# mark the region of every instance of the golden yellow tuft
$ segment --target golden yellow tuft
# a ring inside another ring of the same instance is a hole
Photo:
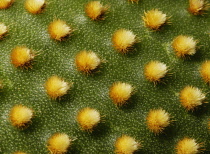
[[[16,152],[14,153],[12,154],[26,154],[28,153],[20,152]]]
[[[100,113],[95,109],[87,107],[88,108],[85,108],[79,111],[77,116],[77,120],[82,130],[86,130],[91,132],[93,129],[93,128],[97,126],[100,121]]]
[[[45,88],[48,95],[53,99],[55,99],[64,95],[68,93],[67,92],[70,88],[70,87],[69,83],[64,81],[64,80],[57,76],[52,76],[49,78],[48,79],[45,84]]]
[[[112,100],[114,103],[115,104],[118,106],[120,106],[126,103],[126,101],[130,98],[132,94],[134,89],[130,84],[126,83],[118,82],[117,82],[113,83],[113,84],[109,91],[109,95]]]
[[[62,41],[65,37],[69,36],[72,31],[72,28],[71,30],[70,26],[67,25],[65,21],[59,19],[57,20],[53,20],[55,21],[51,22],[48,28],[48,31],[52,39],[59,40],[57,41]]]
[[[86,73],[89,73],[94,70],[100,65],[101,61],[99,57],[93,52],[92,51],[88,51],[84,50],[84,51],[79,52],[76,57],[75,62],[78,70]]]
[[[0,24],[0,40],[8,31],[8,30],[5,24],[1,23]]]
[[[177,36],[174,40],[173,39],[172,46],[173,48],[176,53],[177,56],[179,57],[183,57],[187,55],[194,55],[196,52],[196,47],[197,41],[193,39],[193,37],[186,36],[182,35]]]
[[[209,6],[209,3],[207,1],[203,0],[189,0],[189,10],[188,8],[189,12],[190,12],[195,15],[203,14],[204,12],[208,10]]]
[[[137,142],[132,137],[125,135],[123,135],[117,139],[115,145],[115,153],[120,154],[132,154],[136,151],[141,148],[141,145]]]
[[[180,93],[180,101],[183,107],[187,109],[188,110],[192,110],[196,107],[200,105],[202,105],[203,101],[206,99],[205,94],[202,93],[201,90],[195,87],[190,86],[186,86]]]
[[[45,6],[45,0],[26,0],[25,3],[25,7],[27,11],[33,14],[37,14],[42,12]]]
[[[72,141],[67,134],[61,133],[57,133],[55,134],[49,138],[48,143],[48,148],[51,153],[52,154],[65,154],[68,150],[68,149],[70,146]]]
[[[34,58],[35,56],[32,52],[31,50],[26,47],[22,46],[18,46],[14,48],[11,53],[11,60],[12,64],[16,67],[31,67],[31,62]]]
[[[29,125],[29,121],[30,123],[33,116],[33,110],[25,106],[21,105],[16,105],[11,109],[10,114],[10,120],[13,126],[15,126],[19,128],[27,126],[28,123]]]
[[[166,73],[167,75],[168,69],[166,65],[167,64],[162,63],[158,61],[153,61],[149,62],[145,67],[144,70],[144,74],[147,80],[152,81],[150,82],[155,82],[155,83],[160,81],[161,79],[161,78],[165,77]]]
[[[0,0],[0,9],[5,9],[11,6],[14,1],[15,0]]]
[[[203,62],[201,66],[200,72],[201,76],[206,83],[210,83],[210,60],[206,60],[208,61]]]
[[[156,109],[154,110],[150,110],[150,111],[146,119],[147,119],[147,125],[149,130],[156,134],[158,134],[162,132],[165,128],[166,127],[170,124],[170,119],[169,115],[165,110],[161,109]]]
[[[113,44],[116,50],[117,49],[119,52],[123,53],[127,53],[133,46],[137,41],[136,35],[134,35],[132,31],[124,29],[120,29],[118,30],[113,34],[112,39]]]
[[[177,145],[176,148],[176,153],[179,154],[195,154],[199,153],[199,151],[200,145],[197,143],[196,143],[195,139],[187,138],[183,138],[185,139],[180,140]]]
[[[86,5],[85,10],[85,11],[88,17],[89,17],[93,20],[100,20],[104,19],[104,16],[107,10],[108,10],[108,6],[104,6],[99,2],[101,1],[91,1]]]
[[[142,17],[144,21],[146,27],[151,28],[149,29],[157,30],[167,22],[167,18],[166,14],[162,13],[162,11],[160,11],[157,9],[152,9],[152,10],[145,12],[144,11],[144,16]]]

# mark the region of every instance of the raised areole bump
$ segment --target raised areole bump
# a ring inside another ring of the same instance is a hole
[[[116,31],[115,31],[112,37],[112,42],[115,49],[121,53],[128,53],[133,47],[136,42],[137,44],[137,38],[136,36],[132,31],[124,29],[120,29]]]
[[[194,40],[194,38],[190,36],[180,35],[178,36],[174,39],[172,43],[172,48],[173,46],[174,51],[178,57],[184,57],[188,55],[193,55],[196,53],[196,49],[197,47],[196,46],[198,42],[197,40]]]
[[[14,105],[10,111],[10,115],[9,113],[10,120],[12,125],[19,128],[23,128],[27,127],[29,123],[30,123],[33,116],[33,110],[25,106],[21,105],[15,105],[15,107]]]
[[[10,7],[14,1],[15,0],[0,0],[0,9],[6,9]]]
[[[53,99],[56,99],[66,94],[67,94],[67,92],[70,88],[71,84],[70,86],[70,83],[66,82],[61,78],[55,75],[53,76],[52,76],[49,78],[47,80],[45,84],[46,93]]]
[[[73,32],[72,28],[68,25],[67,24],[65,21],[58,19],[56,20],[55,20],[52,22],[50,24],[48,28],[48,32],[49,32],[51,38],[57,40],[57,41],[61,41],[67,37]]]
[[[78,112],[77,118],[77,122],[78,122],[82,130],[88,131],[92,132],[94,128],[98,125],[99,122],[100,124],[101,118],[100,113],[95,109],[88,107],[86,108],[84,108]]]
[[[188,7],[189,12],[193,14],[194,15],[200,15],[205,13],[205,11],[207,11],[209,9],[210,5],[208,2],[209,1],[203,0],[189,0],[189,9]]]
[[[115,105],[120,106],[121,106],[127,103],[127,102],[130,98],[134,91],[134,87],[131,85],[127,83],[120,82],[116,82],[114,83],[113,83],[109,90],[109,95]]]
[[[166,24],[168,19],[169,19],[166,14],[165,14],[161,11],[160,11],[157,9],[152,9],[152,10],[145,12],[144,11],[144,16],[142,17],[144,22],[144,25],[149,28],[153,30],[158,30],[165,24]]]
[[[12,64],[16,67],[24,67],[26,68],[31,67],[31,63],[33,60],[35,56],[35,55],[32,51],[32,50],[24,46],[19,46],[15,47],[13,50],[12,48],[11,56],[11,60]]]
[[[205,93],[204,95],[201,90],[196,87],[190,86],[186,86],[185,88],[181,90],[180,95],[180,101],[182,106],[188,110],[193,110],[197,107],[203,104],[205,99],[206,99]]]
[[[207,60],[201,64],[200,73],[201,76],[205,82],[209,84],[210,82],[210,60]]]
[[[25,3],[25,7],[27,11],[33,14],[37,14],[42,12],[45,6],[46,5],[45,0],[26,0]]]
[[[105,15],[109,7],[108,6],[108,5],[103,6],[100,1],[91,1],[86,5],[85,10],[85,11],[88,17],[89,17],[93,20],[102,20],[104,19],[104,15]]]
[[[84,51],[80,51],[76,56],[75,62],[78,70],[88,74],[89,73],[90,73],[96,69],[101,63],[101,62],[100,58],[97,55],[97,54],[91,51],[90,51],[82,50]]]
[[[8,30],[7,26],[3,23],[0,23],[0,39],[2,39],[8,31]]]
[[[184,138],[178,142],[175,149],[176,149],[176,154],[196,154],[200,153],[200,150],[199,150],[201,146],[201,144],[197,143],[195,139],[186,137]]]
[[[170,122],[170,117],[169,112],[168,114],[165,110],[161,109],[152,109],[154,110],[150,110],[148,114],[146,119],[147,121],[147,126],[149,130],[156,134],[162,133],[163,130],[168,126],[169,126]]]
[[[115,153],[118,154],[132,154],[136,151],[142,147],[140,143],[138,143],[135,139],[131,137],[126,135],[123,135],[117,139],[115,143]]]
[[[147,64],[146,65],[144,69],[144,74],[147,80],[151,82],[157,83],[158,82],[163,78],[165,77],[168,72],[168,66],[167,68],[166,64],[163,63],[158,61],[151,61]]]
[[[48,146],[47,146],[49,151],[50,151],[51,154],[65,154],[67,153],[69,148],[70,148],[72,140],[71,140],[67,134],[63,133],[57,133],[53,135],[48,139]]]

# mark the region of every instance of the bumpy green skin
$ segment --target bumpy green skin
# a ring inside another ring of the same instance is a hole
[[[48,153],[46,146],[47,139],[55,132],[67,133],[70,137],[75,139],[69,153],[87,154],[100,153],[114,153],[114,141],[122,134],[127,134],[142,142],[143,147],[138,153],[155,154],[164,154],[175,153],[176,142],[184,137],[191,137],[204,144],[205,153],[209,153],[210,149],[208,125],[210,110],[209,104],[205,104],[196,111],[188,112],[181,107],[178,96],[179,91],[186,85],[191,85],[202,89],[210,97],[208,85],[204,83],[199,74],[199,67],[203,61],[210,58],[209,34],[210,30],[210,15],[194,16],[187,11],[189,1],[177,0],[149,0],[140,0],[138,4],[129,2],[125,0],[102,0],[103,4],[110,4],[109,13],[104,21],[92,21],[84,14],[84,6],[89,0],[49,0],[44,12],[39,15],[33,15],[24,10],[24,0],[18,0],[8,9],[0,11],[0,21],[9,26],[9,33],[0,43],[0,74],[5,86],[0,95],[0,153],[7,154],[20,150],[32,154],[43,154]],[[97,73],[87,76],[77,71],[74,62],[75,54],[84,49],[95,51],[105,61]],[[111,38],[113,32],[120,28],[130,29],[139,37],[140,41],[135,47],[133,54],[121,55],[112,47]],[[180,59],[176,57],[171,47],[171,42],[173,38],[180,34],[192,36],[199,41],[200,48],[196,54],[190,58]],[[148,130],[145,123],[148,110],[162,108],[169,112],[173,120],[169,128],[165,130],[163,134],[155,135]],[[108,94],[109,88],[115,80],[129,83],[136,87],[136,92],[127,105],[119,109],[111,101]],[[14,129],[9,120],[9,112],[14,104],[23,104],[35,110],[35,116],[30,127],[24,130]],[[39,52],[33,65],[33,69],[28,70],[15,68],[10,61],[11,50],[18,45],[24,45]],[[144,78],[143,71],[144,65],[151,60],[158,60],[167,64],[170,68],[171,75],[166,78],[165,83],[155,86]],[[91,134],[80,130],[75,118],[78,111],[85,107],[91,107],[97,109],[103,116],[103,121]],[[69,93],[60,100],[51,100],[47,95],[43,86],[47,78],[53,75],[57,75],[74,84]],[[153,32],[145,28],[141,17],[144,11],[157,8],[170,16],[171,25],[166,25],[159,31]],[[67,41],[59,42],[50,39],[47,29],[50,22],[57,18],[64,20],[75,29],[74,33]]]

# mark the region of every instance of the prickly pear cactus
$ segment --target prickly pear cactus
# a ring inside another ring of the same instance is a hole
[[[88,0],[50,0],[46,1],[0,0],[0,22],[6,26],[6,32],[4,33],[5,26],[0,25],[0,89],[0,153],[7,154],[18,152],[30,154],[61,153],[88,154],[119,153],[124,154],[139,153],[152,154],[187,153],[192,154],[202,152],[206,154],[210,153],[209,133],[208,126],[210,113],[209,100],[209,74],[210,67],[201,65],[210,58],[210,15],[207,10],[209,2],[200,0],[163,0],[159,1],[155,0],[146,1],[142,0],[103,0],[99,3],[90,4]],[[20,47],[21,55],[16,47]],[[176,38],[181,35],[187,37]]]

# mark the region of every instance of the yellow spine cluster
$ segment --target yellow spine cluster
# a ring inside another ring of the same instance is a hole
[[[68,150],[70,147],[72,141],[67,134],[61,133],[57,133],[55,134],[49,138],[48,143],[48,148],[51,153],[52,154],[65,154]]]
[[[53,20],[55,21],[51,22],[48,28],[48,31],[51,37],[51,38],[56,40],[61,41],[65,38],[70,35],[73,30],[70,27],[65,21],[59,19],[57,20]]]
[[[33,116],[33,110],[25,106],[21,105],[16,105],[11,109],[10,114],[10,120],[12,125],[17,127],[19,128],[23,128],[27,126],[28,123],[29,125],[29,121],[30,123]]]
[[[194,55],[196,52],[196,45],[198,41],[194,40],[193,37],[181,35],[177,36],[174,40],[173,39],[172,46],[175,52],[178,57],[184,57],[188,55]]]
[[[99,2],[101,1],[90,1],[86,6],[85,11],[88,17],[89,17],[93,20],[100,20],[104,19],[104,16],[108,9],[108,6],[104,6]]]
[[[64,80],[57,76],[52,76],[49,78],[48,79],[45,84],[45,88],[48,95],[53,99],[55,99],[64,95],[68,93],[66,92],[70,89],[70,85],[69,83],[64,81]]]
[[[199,15],[202,14],[209,9],[209,3],[205,0],[189,0],[189,9],[188,7],[189,12],[190,12],[195,15]]]
[[[85,108],[79,111],[77,116],[77,120],[82,130],[91,131],[89,132],[93,131],[93,128],[97,126],[100,121],[101,117],[100,119],[100,113],[95,109],[87,107],[88,108]]]
[[[14,1],[15,0],[0,0],[0,9],[6,9],[11,6]]]
[[[147,125],[150,131],[155,132],[153,133],[158,134],[162,132],[165,128],[165,127],[169,126],[170,122],[170,117],[169,115],[165,110],[161,109],[157,109],[155,110],[150,110],[148,115],[146,119],[147,119]]]
[[[202,105],[203,101],[206,99],[205,94],[202,93],[201,90],[195,87],[190,86],[186,86],[182,91],[181,89],[180,96],[180,101],[183,107],[187,109],[188,110],[194,110],[196,106]]]
[[[132,94],[134,89],[130,84],[121,82],[115,82],[111,87],[109,91],[109,95],[115,105],[116,104],[117,106],[121,106],[127,102],[125,101],[128,101]]]
[[[196,143],[195,139],[189,138],[187,138],[187,137],[183,139],[178,142],[176,148],[176,153],[179,154],[198,154],[199,152],[200,144]]]
[[[167,18],[166,14],[162,13],[162,11],[160,11],[157,9],[152,9],[152,10],[145,12],[143,17],[142,17],[144,21],[146,27],[147,27],[153,30],[159,30],[161,26],[162,26],[167,22]]]
[[[115,143],[115,153],[120,154],[132,154],[136,151],[141,148],[140,142],[139,144],[136,140],[135,142],[135,139],[131,137],[126,135],[123,135],[117,139]]]
[[[37,14],[42,12],[45,6],[45,0],[26,0],[25,3],[25,7],[27,11],[33,14]]]
[[[135,33],[134,35],[132,31],[124,29],[120,29],[118,30],[113,34],[112,39],[113,45],[115,48],[117,50],[122,53],[126,53],[130,51],[130,48],[131,50],[133,46],[137,41],[137,39]]]
[[[88,51],[84,50],[84,51],[79,52],[76,57],[75,62],[78,70],[83,72],[85,73],[89,73],[94,70],[100,65],[101,61],[99,57],[93,52],[92,51]]]

